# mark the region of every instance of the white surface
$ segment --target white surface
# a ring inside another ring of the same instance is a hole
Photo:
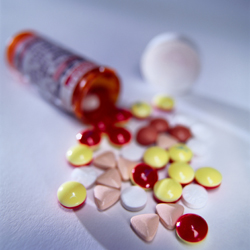
[[[203,141],[207,141],[211,140],[213,136],[211,132],[207,126],[201,123],[194,123],[191,127],[191,132],[194,138],[199,139]]]
[[[191,118],[186,116],[182,114],[177,115],[179,114],[175,115],[171,121],[172,121],[171,127],[172,126],[178,125],[182,125],[188,127],[189,127],[196,122],[194,121],[196,120],[191,119]]]
[[[209,154],[209,146],[206,144],[210,144],[203,141],[193,138],[192,138],[188,140],[186,144],[192,151],[194,155],[201,156],[205,156],[203,155]]]
[[[209,203],[198,213],[208,221],[209,233],[205,242],[195,248],[200,249],[249,249],[249,191],[249,112],[246,108],[249,104],[249,1],[244,0],[232,1],[223,0],[203,1],[196,0],[187,2],[136,0],[120,1],[40,0],[1,0],[1,58],[3,58],[5,40],[16,32],[27,28],[35,30],[66,46],[96,61],[116,68],[123,81],[123,90],[120,101],[127,105],[139,99],[150,101],[154,94],[160,92],[143,81],[139,73],[139,63],[142,52],[151,38],[163,32],[176,31],[191,37],[200,49],[202,60],[202,71],[192,94],[177,100],[177,112],[187,115],[209,126],[216,140],[211,147],[211,156],[204,158],[195,158],[191,165],[196,168],[207,165],[217,168],[223,174],[223,183],[219,189],[209,192]],[[119,203],[105,212],[98,212],[93,201],[93,189],[88,190],[88,199],[84,208],[76,211],[65,210],[57,203],[56,194],[58,187],[64,182],[68,180],[73,169],[65,162],[65,153],[70,146],[75,145],[75,134],[84,127],[72,117],[59,111],[46,102],[27,86],[11,78],[2,59],[1,63],[0,132],[1,201],[0,206],[0,249],[165,249],[166,245],[171,249],[186,249],[187,246],[178,241],[173,231],[166,231],[161,224],[154,240],[151,244],[144,243],[134,234],[129,225],[130,218],[136,214],[124,210]],[[152,200],[140,213],[153,212],[155,204]],[[160,173],[162,177],[166,174],[165,170]],[[185,208],[185,213],[194,211]],[[148,192],[148,199],[152,198]]]

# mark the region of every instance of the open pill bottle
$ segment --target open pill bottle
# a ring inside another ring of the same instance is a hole
[[[109,68],[99,65],[88,60],[57,45],[34,32],[24,31],[13,36],[8,42],[6,52],[7,61],[11,68],[20,74],[23,80],[35,85],[39,91],[47,100],[66,111],[73,113],[79,119],[87,123],[91,116],[91,112],[97,108],[102,108],[102,113],[113,107],[118,98],[120,90],[120,81],[115,71]]]

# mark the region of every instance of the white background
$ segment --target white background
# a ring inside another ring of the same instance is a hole
[[[211,201],[205,209],[197,212],[207,218],[210,228],[208,239],[197,248],[206,249],[247,249],[249,245],[249,140],[249,129],[250,39],[249,0],[225,1],[166,1],[130,0],[124,1],[70,0],[1,0],[1,33],[0,128],[1,205],[0,240],[1,249],[129,249],[157,249],[184,249],[186,246],[177,241],[173,232],[168,232],[166,244],[163,239],[164,231],[161,227],[155,239],[151,244],[146,244],[135,236],[129,227],[128,218],[134,215],[125,212],[118,205],[103,214],[98,213],[90,204],[77,212],[63,210],[56,201],[56,191],[61,184],[69,179],[72,170],[65,161],[64,154],[69,147],[75,144],[75,134],[84,127],[72,117],[61,112],[47,103],[29,88],[12,78],[3,60],[6,41],[12,34],[25,29],[32,29],[95,61],[115,68],[121,77],[123,89],[120,100],[125,106],[139,99],[150,100],[157,90],[145,82],[140,75],[139,64],[142,53],[149,40],[162,32],[179,32],[189,37],[199,46],[202,65],[201,74],[191,93],[179,99],[179,110],[210,125],[216,139],[211,150],[212,158],[206,163],[211,164],[223,173],[223,184],[218,192],[209,193]]]

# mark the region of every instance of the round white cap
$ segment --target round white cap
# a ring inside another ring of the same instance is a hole
[[[199,74],[200,70],[200,60],[198,52],[193,42],[186,38],[180,35],[171,33],[165,33],[157,36],[150,41],[144,52],[142,56],[141,63],[141,71],[144,78],[150,83],[164,88],[165,91],[170,94],[182,94],[190,88],[197,78]]]

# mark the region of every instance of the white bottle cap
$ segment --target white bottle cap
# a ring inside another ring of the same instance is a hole
[[[164,91],[170,94],[182,94],[190,88],[197,78],[199,74],[200,70],[200,60],[198,52],[196,47],[193,42],[186,38],[180,35],[172,33],[165,33],[157,36],[150,41],[145,50],[142,56],[141,61],[141,71],[144,78],[150,83],[158,86],[163,87]]]

